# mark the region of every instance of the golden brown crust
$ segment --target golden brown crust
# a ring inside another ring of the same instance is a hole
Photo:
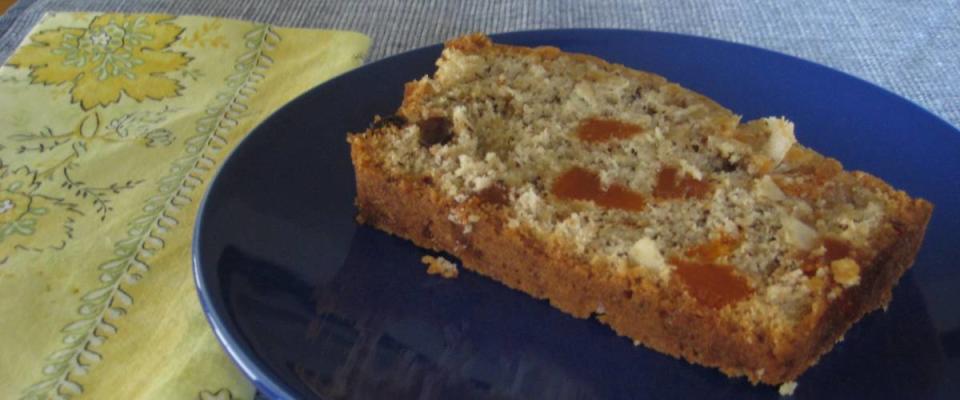
[[[391,139],[382,132],[349,136],[356,175],[359,221],[408,239],[423,247],[445,251],[461,258],[465,267],[541,299],[547,299],[557,308],[581,319],[594,315],[600,305],[606,312],[597,317],[617,332],[655,350],[702,365],[715,367],[731,376],[746,376],[753,382],[776,384],[794,380],[831,348],[850,326],[865,314],[889,303],[892,288],[912,263],[922,241],[933,205],[896,191],[878,179],[862,172],[844,173],[844,185],[858,185],[884,194],[890,199],[882,226],[873,234],[867,254],[861,255],[860,284],[844,290],[834,300],[820,295],[805,318],[788,329],[746,321],[729,307],[721,310],[706,307],[691,297],[677,280],[663,281],[619,274],[612,265],[585,259],[570,246],[539,237],[523,227],[508,228],[508,213],[496,206],[471,200],[461,205],[439,191],[429,178],[391,175],[383,165],[379,142]],[[447,42],[447,48],[463,52],[500,51],[539,55],[544,61],[555,58],[562,53],[553,47],[525,48],[493,44],[484,36],[476,33]],[[408,83],[400,114],[416,122],[422,103],[432,95],[430,84]],[[577,59],[615,69],[649,84],[670,85],[661,77],[612,64],[588,55],[569,55]],[[843,169],[838,162],[795,145],[793,157],[809,156],[810,165],[819,166],[826,180]],[[480,216],[467,234],[462,226],[447,219],[453,209]],[[723,108],[710,100],[674,85],[678,97],[702,102],[711,107]],[[716,133],[733,132],[733,127],[719,127]],[[819,196],[819,189],[810,191],[812,197]]]
[[[793,335],[774,351],[783,355],[783,373],[787,380],[793,380],[818,361],[819,357],[831,350],[833,346],[854,323],[870,312],[885,307],[889,304],[893,287],[912,264],[922,243],[926,227],[932,212],[932,204],[922,199],[912,199],[902,192],[895,192],[877,178],[861,173],[857,173],[860,184],[891,192],[896,198],[895,204],[896,210],[887,219],[877,236],[874,244],[877,251],[863,267],[860,274],[860,284],[846,290],[836,299],[828,303],[822,301],[814,306],[814,310],[808,318],[793,329]],[[778,383],[762,379],[766,383]]]
[[[886,237],[893,239],[877,255],[875,263],[864,267],[861,285],[843,293],[838,300],[822,307],[788,335],[745,328],[727,315],[699,305],[676,284],[658,286],[648,281],[615,274],[610,266],[586,262],[567,249],[538,240],[524,230],[507,228],[504,215],[496,208],[474,202],[472,211],[483,216],[468,235],[462,232],[463,228],[446,218],[454,202],[423,180],[392,176],[380,169],[370,147],[356,137],[350,141],[357,177],[357,203],[360,221],[412,241],[419,246],[448,252],[460,258],[465,267],[540,299],[549,299],[552,305],[578,318],[590,317],[601,303],[606,312],[598,318],[619,333],[658,351],[699,364],[718,368],[729,376],[746,376],[753,382],[776,384],[794,380],[828,351],[851,325],[865,314],[889,303],[892,286],[911,264],[922,239],[925,225],[929,217],[930,204],[922,200],[911,200],[901,193],[900,211],[890,219]]]
[[[641,86],[652,87],[664,86],[665,90],[682,102],[699,104],[724,116],[728,114],[727,109],[706,96],[687,90],[659,75],[653,73],[632,69],[620,64],[610,63],[600,58],[588,54],[572,53],[563,53],[560,49],[551,46],[527,47],[494,43],[483,33],[473,33],[453,39],[445,43],[445,48],[469,54],[477,54],[487,52],[533,56],[545,65],[562,55],[571,59],[594,64],[611,71],[615,71],[640,82]],[[397,113],[413,121],[419,120],[418,111],[432,93],[432,87],[417,81],[406,83],[403,102]],[[717,118],[715,126],[710,129],[719,134],[731,132],[738,121],[734,119]]]

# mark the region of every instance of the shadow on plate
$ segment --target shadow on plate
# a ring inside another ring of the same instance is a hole
[[[242,334],[288,385],[305,394],[309,392],[322,398],[517,399],[543,398],[560,399],[696,398],[778,398],[775,388],[752,386],[743,379],[728,379],[715,370],[693,365],[634,345],[595,320],[578,320],[496,282],[461,269],[460,278],[449,280],[427,275],[419,259],[425,253],[402,240],[362,226],[355,231],[349,253],[339,270],[320,275],[333,277],[321,282],[304,282],[285,267],[270,264],[232,248],[225,249],[221,264],[231,267],[230,282],[223,282],[233,311],[249,314],[239,321]],[[944,352],[914,281],[908,273],[894,291],[894,300],[887,311],[871,313],[848,332],[845,339],[800,379],[797,398],[929,398],[943,379]]]

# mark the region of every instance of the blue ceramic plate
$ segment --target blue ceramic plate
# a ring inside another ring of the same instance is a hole
[[[442,399],[531,398],[776,398],[776,388],[761,387],[639,347],[594,320],[577,320],[523,294],[467,271],[454,281],[428,276],[418,259],[425,253],[410,243],[354,223],[354,178],[344,134],[365,129],[375,114],[391,114],[400,103],[404,83],[432,72],[441,47],[431,46],[364,66],[311,90],[277,112],[249,135],[230,157],[208,191],[197,222],[194,245],[195,276],[204,309],[221,343],[240,368],[266,396],[281,398],[438,398]],[[845,340],[800,379],[797,398],[960,398],[960,250],[956,238],[960,229],[960,131],[912,103],[864,81],[804,60],[744,45],[674,34],[615,30],[560,30],[496,34],[495,41],[523,45],[551,45],[659,74],[714,99],[748,118],[783,114],[796,122],[799,140],[853,168],[865,170],[937,205],[916,266],[898,283],[888,311],[871,313],[848,332]]]

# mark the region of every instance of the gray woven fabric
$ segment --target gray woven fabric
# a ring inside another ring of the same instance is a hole
[[[798,56],[850,73],[889,89],[922,105],[956,126],[960,126],[960,0],[847,0],[829,1],[807,0],[626,1],[520,0],[452,1],[430,0],[412,1],[390,0],[186,0],[177,1],[145,0],[21,0],[0,21],[0,59],[5,59],[44,12],[74,10],[135,12],[147,11],[232,17],[288,26],[356,30],[371,36],[375,41],[368,61],[441,41],[461,33],[474,31],[495,32],[550,28],[595,27],[638,29],[694,34],[758,46]]]

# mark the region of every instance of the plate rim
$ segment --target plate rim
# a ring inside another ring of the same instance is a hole
[[[439,50],[442,44],[433,44],[396,54],[355,68],[335,76],[301,93],[272,112],[245,135],[222,161],[204,192],[198,207],[191,240],[191,271],[202,311],[220,346],[227,354],[230,360],[254,386],[256,390],[271,399],[296,399],[297,391],[282,380],[258,358],[252,355],[250,346],[239,338],[236,332],[231,330],[225,320],[230,318],[228,310],[217,308],[218,304],[203,277],[203,265],[201,265],[202,241],[200,234],[203,228],[203,216],[208,213],[208,201],[212,192],[216,189],[220,180],[221,172],[233,163],[237,162],[235,155],[263,126],[293,104],[303,101],[313,93],[341,79],[354,74],[362,74],[367,67],[393,62],[399,58],[412,56],[419,53]]]
[[[227,354],[229,359],[257,389],[269,398],[294,399],[299,392],[283,381],[259,358],[254,356],[250,344],[242,340],[226,320],[231,319],[228,310],[221,309],[203,276],[204,267],[201,263],[202,245],[201,231],[204,225],[204,216],[208,214],[208,201],[212,193],[218,188],[222,172],[237,161],[236,155],[262,128],[286,109],[339,80],[357,74],[363,74],[370,67],[392,63],[401,58],[415,56],[421,53],[440,52],[444,43],[437,43],[401,52],[357,67],[333,77],[301,93],[272,112],[245,135],[222,161],[205,189],[198,207],[191,238],[191,271],[202,311],[220,346]],[[559,29],[541,29],[497,32],[488,35],[495,41],[503,40],[535,39],[539,36],[586,34],[595,35],[624,34],[646,36],[661,36],[707,43],[714,46],[732,46],[753,52],[771,54],[849,79],[870,87],[887,96],[891,96],[942,125],[960,138],[960,128],[915,101],[878,84],[829,66],[776,50],[728,40],[690,34],[651,30],[607,28],[563,28]]]

